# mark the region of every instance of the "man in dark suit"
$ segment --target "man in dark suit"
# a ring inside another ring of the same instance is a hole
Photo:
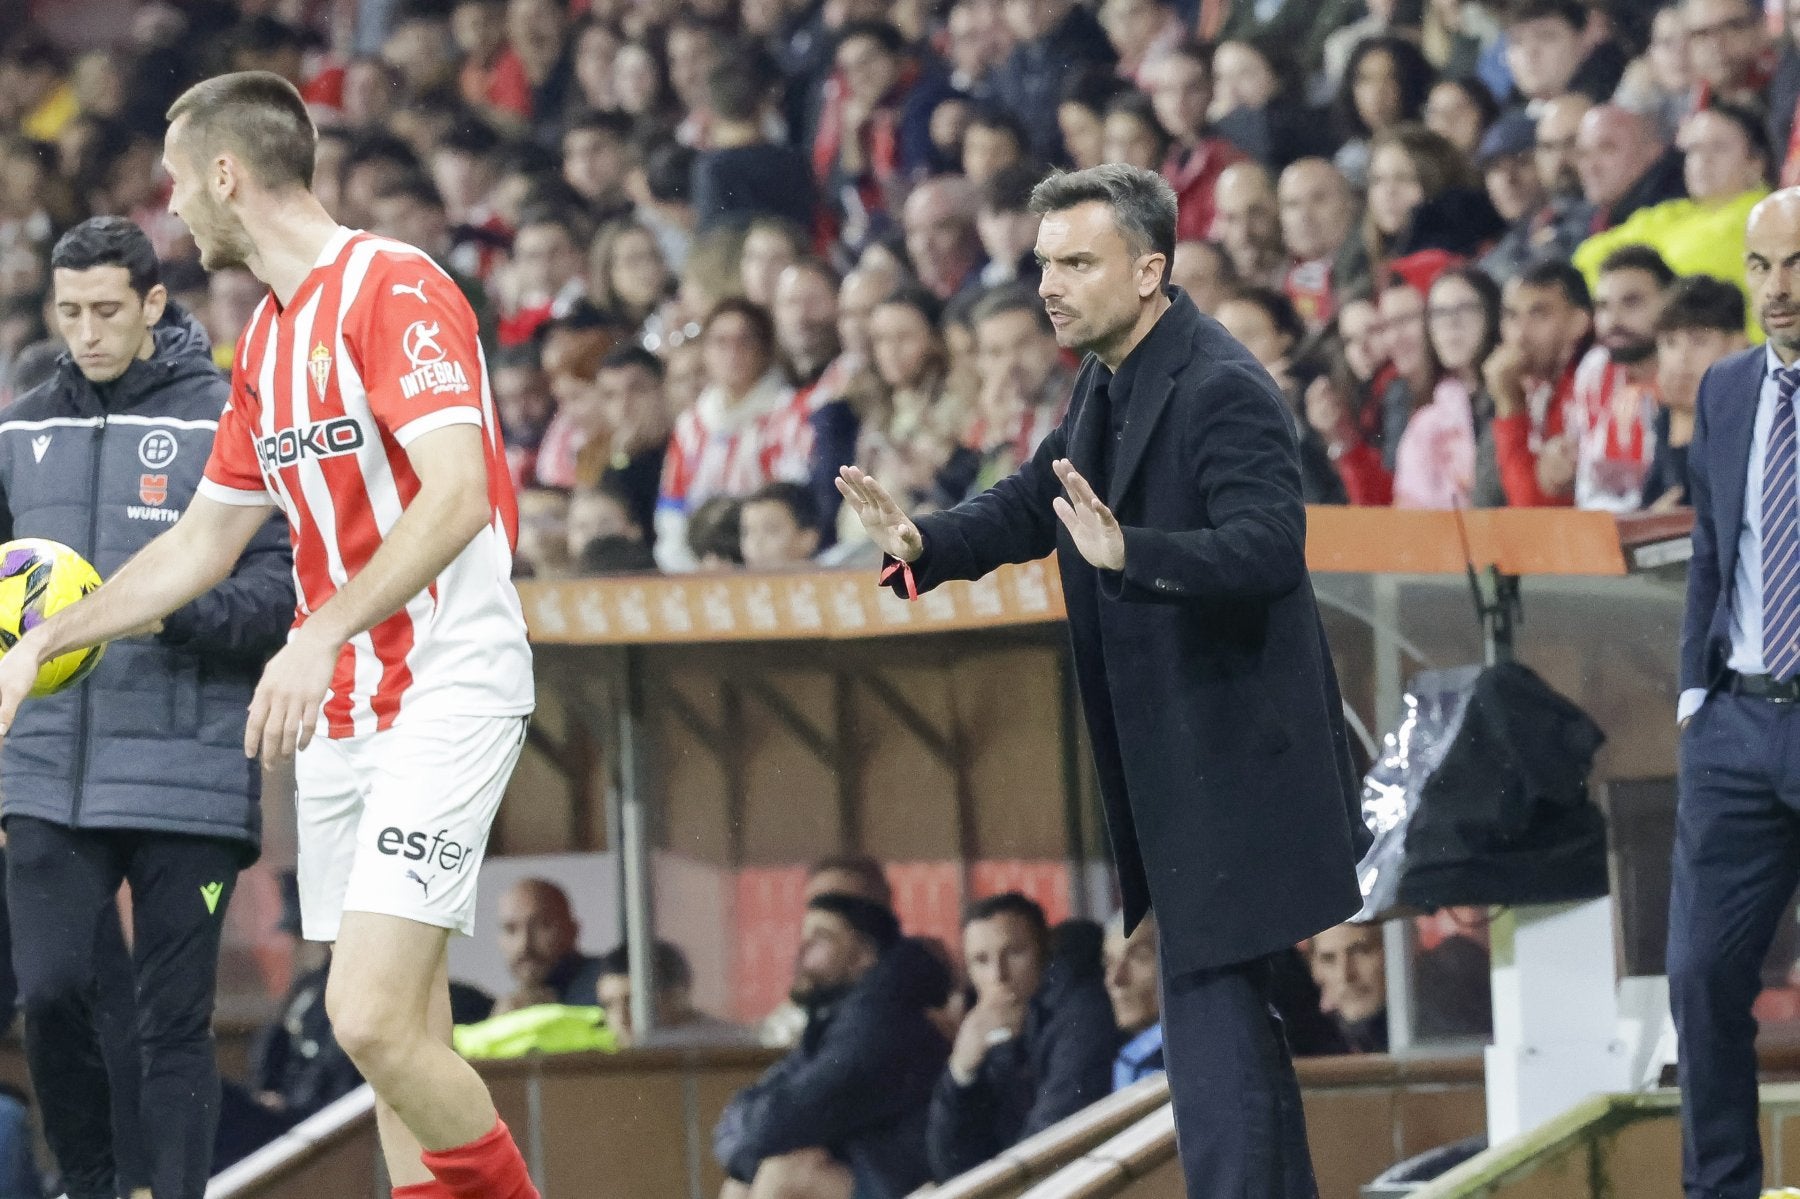
[[[1796,521],[1797,488],[1795,395],[1800,373],[1800,191],[1789,189],[1771,195],[1752,210],[1746,232],[1746,280],[1768,343],[1721,360],[1702,377],[1688,468],[1695,518],[1680,659],[1680,775],[1667,962],[1672,1009],[1679,1034],[1685,1192],[1692,1199],[1755,1199],[1763,1184],[1752,1003],[1761,988],[1761,966],[1800,878],[1800,706],[1800,522]]]
[[[1190,1195],[1314,1195],[1297,1085],[1279,1019],[1270,1007],[1271,956],[1350,916],[1361,903],[1353,867],[1362,833],[1337,684],[1304,563],[1304,518],[1296,441],[1280,392],[1251,355],[1166,278],[1175,238],[1176,197],[1159,175],[1119,164],[1050,177],[1035,190],[1041,290],[1061,344],[1087,353],[1068,416],[1018,472],[958,508],[912,523],[872,477],[846,467],[839,487],[888,561],[883,577],[906,593],[1058,552],[1075,663],[1121,881],[1127,932],[1153,907],[1159,919],[1165,1049]]]

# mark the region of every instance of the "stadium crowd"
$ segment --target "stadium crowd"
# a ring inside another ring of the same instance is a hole
[[[351,24],[304,0],[186,0],[138,7],[115,45],[74,53],[25,24],[0,51],[0,366],[15,395],[54,369],[46,255],[57,233],[88,213],[124,214],[151,233],[176,301],[203,317],[221,366],[262,291],[245,272],[202,273],[182,225],[168,215],[159,141],[167,101],[194,78],[217,69],[270,68],[301,86],[321,130],[315,184],[337,218],[421,245],[464,288],[480,314],[522,509],[520,571],[538,576],[863,562],[872,552],[830,482],[846,462],[873,472],[919,512],[956,503],[1020,463],[1063,415],[1077,363],[1059,349],[1035,289],[1033,187],[1052,168],[1121,160],[1164,172],[1182,204],[1172,279],[1255,353],[1290,398],[1310,502],[1424,506],[1571,505],[1619,512],[1681,504],[1695,390],[1704,367],[1755,334],[1741,293],[1744,214],[1774,184],[1799,181],[1800,5],[1766,15],[1749,0],[1495,0],[1018,0],[367,0]]]

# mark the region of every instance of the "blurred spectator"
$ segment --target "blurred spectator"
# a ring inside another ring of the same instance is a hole
[[[1589,37],[1590,24],[1599,18],[1580,0],[1514,0],[1504,11],[1505,55],[1517,95],[1529,115],[1538,116],[1543,105],[1568,92],[1579,92],[1596,104],[1610,98],[1624,71],[1626,57],[1610,37],[1596,40]]]
[[[1024,165],[1014,165],[999,171],[982,185],[977,230],[987,262],[981,271],[980,282],[985,289],[1019,281],[1035,289],[1041,274],[1035,259],[1036,237],[1040,218],[1030,210],[1030,197],[1035,184],[1043,176],[1040,170]]]
[[[1426,300],[1430,279],[1413,280],[1396,272],[1386,277],[1376,297],[1379,318],[1377,328],[1386,368],[1373,385],[1382,430],[1378,441],[1387,470],[1395,470],[1398,444],[1413,411],[1430,401],[1437,379],[1436,367],[1431,357],[1426,325]]]
[[[381,132],[357,135],[348,143],[337,175],[338,187],[337,219],[354,227],[365,227],[371,222],[374,197],[382,191],[403,181],[421,170],[421,165],[410,147],[398,138]]]
[[[1459,257],[1473,257],[1487,250],[1504,232],[1504,224],[1482,190],[1468,162],[1450,142],[1421,125],[1406,122],[1377,133],[1372,145],[1366,244],[1374,262],[1436,250]]]
[[[770,436],[795,395],[779,369],[772,322],[765,310],[745,300],[726,300],[713,309],[703,325],[701,336],[707,384],[694,407],[677,417],[667,454],[655,522],[658,563],[667,571],[693,570],[697,560],[689,555],[686,528],[689,515],[703,502],[716,496],[743,496],[772,480],[772,469],[781,448]]]
[[[920,283],[941,301],[948,301],[966,287],[978,285],[983,256],[978,230],[979,198],[974,186],[961,176],[946,176],[922,182],[906,200],[903,213],[906,249]],[[1038,3],[1058,3],[1062,0],[1034,0]],[[1010,0],[1017,5],[1028,0]]]
[[[891,908],[893,897],[890,883],[881,864],[875,858],[858,854],[838,854],[817,860],[809,866],[803,896],[808,902],[821,895],[832,894],[858,897],[880,906]]]
[[[1237,277],[1246,283],[1280,287],[1285,273],[1286,260],[1274,185],[1268,171],[1258,162],[1245,162],[1232,165],[1220,174],[1215,193],[1215,214],[1210,236],[1228,251]]]
[[[576,565],[579,574],[585,577],[650,574],[656,574],[656,563],[651,549],[641,539],[620,535],[604,535],[587,542]]]
[[[573,83],[572,65],[568,56],[568,13],[556,0],[508,0],[506,8],[507,48],[501,52],[496,69],[507,89],[502,111],[520,120],[532,137],[542,144],[553,144]]]
[[[414,245],[428,254],[447,274],[468,301],[478,320],[484,351],[492,352],[497,338],[496,315],[482,281],[459,270],[453,259],[454,244],[447,209],[437,189],[425,175],[415,174],[384,187],[374,195],[370,211],[370,231]]]
[[[1156,62],[1147,73],[1156,118],[1172,141],[1172,149],[1162,171],[1178,196],[1177,238],[1192,239],[1209,236],[1214,216],[1214,193],[1218,179],[1225,168],[1245,157],[1238,148],[1212,131],[1207,122],[1213,94],[1211,50],[1202,43],[1188,42],[1175,47]],[[1021,5],[1027,0],[1012,0]]]
[[[966,444],[981,455],[981,467],[972,487],[981,491],[1006,477],[1031,457],[1045,437],[1062,422],[1072,397],[1074,375],[1065,365],[1043,302],[1031,291],[1017,285],[989,291],[971,312],[975,335],[980,390]]]
[[[567,551],[570,561],[579,564],[585,562],[588,549],[596,542],[608,539],[628,540],[646,548],[647,528],[633,511],[628,497],[615,483],[604,481],[595,485],[576,488],[569,496],[565,521]]]
[[[941,1184],[1110,1093],[1117,1036],[1099,962],[1068,955],[1052,959],[1050,931],[1041,908],[1022,894],[1007,893],[974,903],[963,923],[964,968],[976,997],[958,1032],[947,1067],[931,1098],[927,1142],[932,1174]]]
[[[1771,147],[1777,158],[1777,185],[1785,188],[1800,183],[1800,145],[1796,145],[1794,137],[1796,111],[1800,106],[1800,38],[1800,6],[1790,3],[1785,6],[1779,60],[1766,96]]]
[[[1499,110],[1491,94],[1479,80],[1470,78],[1453,78],[1440,81],[1431,89],[1423,111],[1423,120],[1427,127],[1445,138],[1463,154],[1473,160],[1487,131],[1498,118]]]
[[[1372,138],[1396,124],[1420,120],[1435,74],[1414,43],[1399,37],[1383,36],[1362,41],[1352,54],[1334,100],[1335,120],[1343,143],[1334,156],[1334,162],[1355,186],[1362,188],[1368,180]]]
[[[1232,3],[1216,35],[1220,41],[1251,39],[1292,47],[1307,71],[1318,68],[1327,35],[1349,22],[1362,6],[1351,0],[1265,0],[1261,3]]]
[[[698,506],[686,527],[685,549],[695,571],[707,573],[728,571],[743,566],[740,537],[741,529],[740,510],[742,501],[734,496],[712,496]]]
[[[666,263],[674,270],[684,269],[695,235],[696,221],[693,197],[695,151],[675,141],[652,141],[626,176],[626,187],[639,221],[652,231]]]
[[[536,461],[545,434],[555,414],[555,404],[541,367],[538,347],[534,342],[500,351],[491,362],[490,379],[507,449],[509,467],[516,486],[536,481]]]
[[[38,30],[28,27],[15,33],[10,43],[0,55],[0,88],[5,98],[5,119],[26,136],[40,142],[53,142],[64,127],[78,112],[78,103],[74,88],[67,77],[68,61],[62,51]]]
[[[587,448],[605,437],[607,431],[595,382],[596,374],[612,343],[611,332],[588,314],[548,322],[543,329],[541,362],[550,392],[556,402],[556,411],[543,435],[533,464],[536,482],[565,489],[573,487],[581,478],[581,458]]]
[[[1216,242],[1200,240],[1184,240],[1176,243],[1171,272],[1171,282],[1185,291],[1204,314],[1215,315],[1220,304],[1239,284],[1230,258],[1224,248]]]
[[[994,69],[1012,52],[1015,39],[1004,14],[1002,0],[956,0],[950,6],[945,23],[946,45],[943,51],[951,68],[948,83],[959,94],[972,96],[986,92]]]
[[[1768,177],[1771,157],[1763,123],[1753,112],[1721,101],[1689,118],[1678,141],[1683,155],[1687,197],[1641,209],[1621,224],[1587,239],[1576,249],[1571,259],[1593,285],[1600,264],[1614,249],[1627,244],[1646,244],[1657,250],[1670,267],[1680,274],[1707,274],[1743,285],[1744,233],[1749,210],[1769,192]]]
[[[1343,501],[1355,505],[1390,505],[1393,493],[1392,475],[1362,424],[1365,412],[1376,407],[1348,364],[1348,354],[1330,358],[1328,349],[1303,358],[1295,370],[1295,388],[1301,412],[1311,434],[1318,442],[1342,482]],[[1347,300],[1344,313],[1375,320],[1374,305],[1365,297]]]
[[[563,180],[579,195],[591,220],[600,222],[629,213],[632,206],[625,190],[625,182],[632,157],[631,142],[633,122],[629,115],[616,110],[582,112],[564,124],[560,142]]]
[[[601,228],[589,246],[586,297],[608,322],[626,333],[628,339],[641,341],[663,329],[658,314],[673,292],[674,282],[654,233],[639,221],[627,218],[610,222]]]
[[[1307,956],[1311,972],[1321,991],[1321,1008],[1339,1026],[1350,1053],[1387,1053],[1389,1043],[1386,970],[1383,930],[1380,924],[1342,924],[1317,934],[1310,940]]]
[[[499,947],[513,980],[515,990],[497,1000],[493,1014],[498,1015],[543,1003],[593,1004],[601,960],[578,951],[580,929],[566,893],[553,882],[535,877],[517,881],[502,895],[499,905]]]
[[[1057,112],[1064,77],[1085,66],[1113,67],[1117,57],[1101,26],[1089,10],[1071,0],[1004,0],[1003,14],[1017,42],[1009,55],[992,73],[988,86],[994,99],[1027,123],[1033,159],[1056,163],[1064,158]]]
[[[1229,40],[1219,43],[1214,54],[1215,93],[1210,110],[1216,131],[1252,158],[1276,173],[1298,158],[1331,152],[1335,148],[1327,115],[1308,106],[1301,95],[1297,69],[1274,44],[1258,40]]]
[[[1391,34],[1409,35],[1415,32],[1398,21],[1402,0],[1366,0],[1364,14],[1326,35],[1322,44],[1320,80],[1324,93],[1335,94],[1345,75],[1354,50],[1365,41]],[[1420,5],[1414,2],[1410,15],[1416,20]]]
[[[1663,141],[1653,120],[1612,104],[1603,104],[1589,110],[1582,119],[1576,138],[1576,165],[1584,198],[1594,211],[1589,230],[1596,233],[1618,225],[1644,208],[1684,196],[1683,156]]]
[[[984,107],[975,110],[962,134],[960,164],[963,175],[979,189],[984,189],[1003,171],[1024,167],[1028,157],[1028,135],[1022,123],[1004,109]]]
[[[1512,226],[1481,262],[1491,275],[1501,280],[1516,275],[1536,258],[1567,257],[1591,230],[1593,214],[1582,195],[1580,174],[1576,166],[1576,137],[1591,103],[1584,96],[1564,95],[1544,105],[1530,142],[1536,187],[1518,170],[1521,139],[1531,127],[1529,119],[1516,113],[1504,117],[1493,127],[1482,147],[1483,168],[1496,210],[1503,215],[1529,202],[1531,207],[1521,216],[1508,217]]]
[[[1107,161],[1104,151],[1104,120],[1109,105],[1118,96],[1133,89],[1111,70],[1096,66],[1077,71],[1067,77],[1057,110],[1058,126],[1070,161],[1075,169],[1085,169]]]
[[[1545,258],[1506,282],[1503,291],[1502,344],[1486,361],[1485,386],[1494,406],[1492,429],[1500,495],[1477,495],[1480,506],[1503,504],[1519,507],[1570,505],[1574,496],[1569,488],[1545,489],[1540,482],[1540,457],[1548,452],[1553,461],[1573,461],[1565,435],[1567,410],[1572,398],[1577,365],[1590,340],[1592,302],[1584,278],[1566,262]]]
[[[572,570],[567,551],[567,514],[569,494],[566,488],[527,486],[518,491],[519,533],[514,559],[517,577],[548,579],[565,577]]]
[[[1334,316],[1333,292],[1368,269],[1355,258],[1362,245],[1350,237],[1356,216],[1356,198],[1347,181],[1333,165],[1323,158],[1306,158],[1293,163],[1282,172],[1277,188],[1280,234],[1289,261],[1279,284],[1309,328],[1317,329]]]
[[[591,11],[575,25],[570,41],[572,70],[576,92],[570,99],[576,106],[590,110],[619,109],[617,93],[613,80],[616,58],[625,41],[620,30]]]
[[[1160,973],[1157,955],[1157,934],[1154,914],[1147,914],[1127,938],[1121,914],[1107,922],[1104,949],[1105,986],[1121,1044],[1113,1063],[1112,1084],[1115,1091],[1164,1070],[1160,1016]]]
[[[631,960],[628,947],[622,944],[601,957],[596,993],[597,1003],[605,1009],[608,1027],[615,1033],[620,1048],[695,1048],[754,1045],[751,1031],[698,1010],[692,1002],[693,975],[688,959],[677,945],[659,940],[654,943],[654,1029],[648,1037],[638,1038],[634,1032],[631,1010]]]
[[[807,230],[815,226],[817,201],[807,158],[792,148],[772,142],[765,131],[773,100],[769,79],[757,62],[733,58],[717,65],[708,77],[707,86],[713,119],[710,144],[694,159],[692,191],[697,228],[703,231],[716,225],[763,215],[782,217]]]
[[[962,444],[969,416],[969,398],[949,394],[946,388],[948,369],[947,352],[939,329],[940,307],[929,295],[914,290],[897,293],[876,306],[870,323],[872,364],[881,386],[875,406],[863,416],[855,460],[872,474],[885,479],[901,502],[913,510],[949,507],[968,493],[979,466],[977,455]],[[867,537],[848,509],[842,509],[838,532],[841,541],[854,542]]]
[[[775,572],[802,568],[810,562],[820,545],[819,523],[811,492],[804,485],[788,482],[771,482],[745,498],[739,507],[740,547],[744,566],[751,571]]]
[[[928,73],[909,54],[904,36],[891,24],[881,21],[862,21],[846,24],[838,34],[835,71],[825,84],[813,150],[813,168],[822,191],[844,228],[854,231],[866,228],[869,218],[895,211],[906,183],[928,157],[930,114],[948,88],[942,80]]]
[[[1142,86],[1144,69],[1182,41],[1186,35],[1182,20],[1170,0],[1104,0],[1098,10],[1099,20],[1117,57],[1116,74]]]
[[[671,426],[663,389],[665,369],[661,361],[640,346],[626,345],[612,348],[598,364],[593,386],[600,440],[589,440],[577,454],[576,484],[583,485],[596,481],[615,489],[625,500],[646,544],[653,540],[655,514]]]
[[[526,214],[513,240],[511,264],[501,291],[500,345],[516,345],[532,337],[550,320],[567,316],[586,293],[580,238],[574,221],[552,210],[542,209]],[[543,0],[524,0],[536,4]]]
[[[1290,356],[1306,335],[1305,325],[1285,295],[1266,286],[1242,285],[1219,306],[1216,318],[1256,359],[1284,392],[1292,385],[1289,370]]]
[[[807,254],[807,240],[804,231],[781,217],[765,216],[753,219],[746,228],[741,252],[739,272],[745,298],[766,310],[773,305],[776,284],[783,270]]]
[[[1641,499],[1642,506],[1659,510],[1691,504],[1691,489],[1687,467],[1687,448],[1692,440],[1699,382],[1707,369],[1723,358],[1748,346],[1743,331],[1744,293],[1733,284],[1702,275],[1681,279],[1669,291],[1656,324],[1658,414],[1655,453]]]
[[[1774,71],[1774,56],[1763,37],[1760,9],[1748,0],[1681,0],[1682,17],[1685,28],[1689,67],[1694,77],[1694,93],[1690,110],[1707,108],[1721,101],[1761,108]]]
[[[1574,456],[1571,465],[1575,507],[1621,513],[1637,510],[1654,455],[1658,406],[1656,395],[1657,355],[1656,329],[1665,291],[1675,282],[1675,275],[1653,248],[1629,244],[1614,250],[1602,263],[1593,295],[1595,344],[1577,368],[1572,403]],[[1559,468],[1540,458],[1540,484],[1547,492],[1560,490],[1561,478],[1548,472]]]
[[[1121,163],[1150,170],[1160,169],[1160,164],[1167,162],[1173,142],[1159,119],[1153,101],[1141,92],[1129,91],[1116,96],[1108,103],[1103,124],[1102,157],[1104,161]]]
[[[1650,42],[1647,51],[1627,68],[1613,101],[1631,111],[1653,119],[1663,140],[1673,142],[1682,122],[1692,109],[1695,82],[1689,64],[1686,29],[1682,17],[1680,0],[1665,0],[1652,17]],[[1771,120],[1780,120],[1784,81],[1777,80],[1771,90]],[[1786,145],[1786,137],[1772,137],[1773,145]],[[1791,77],[1796,88],[1800,88],[1800,71]]]
[[[941,1004],[948,991],[948,970],[917,943],[903,939],[891,910],[869,900],[828,892],[808,901],[792,998],[808,1012],[806,1028],[796,1048],[728,1103],[714,1134],[714,1151],[730,1178],[721,1199],[746,1199],[753,1182],[756,1194],[859,1194],[875,1199],[900,1199],[928,1180],[925,1158],[925,1122],[932,1088],[942,1070],[948,1047],[925,1013]]]
[[[1409,418],[1395,453],[1393,487],[1394,507],[1447,509],[1468,507],[1475,480],[1476,452],[1474,397],[1482,382],[1482,365],[1498,344],[1500,332],[1500,295],[1498,287],[1477,267],[1454,267],[1438,275],[1428,294],[1426,321],[1429,349],[1437,377],[1428,402],[1417,408]]]

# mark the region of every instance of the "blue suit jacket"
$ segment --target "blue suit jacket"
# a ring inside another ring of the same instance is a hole
[[[1714,689],[1722,680],[1730,654],[1730,600],[1738,559],[1739,531],[1743,522],[1748,466],[1756,413],[1766,361],[1766,348],[1759,345],[1722,360],[1707,371],[1699,388],[1695,429],[1689,452],[1689,468],[1695,517],[1680,657],[1680,689]]]

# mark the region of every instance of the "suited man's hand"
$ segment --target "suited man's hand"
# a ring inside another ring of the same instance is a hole
[[[844,466],[835,482],[836,487],[857,516],[873,543],[885,553],[904,562],[915,561],[923,552],[922,537],[917,528],[879,482],[855,466]]]
[[[1121,525],[1068,459],[1060,459],[1053,465],[1057,475],[1067,491],[1067,498],[1057,496],[1052,506],[1067,529],[1084,559],[1097,568],[1113,571],[1122,571],[1125,563],[1125,545]]]

